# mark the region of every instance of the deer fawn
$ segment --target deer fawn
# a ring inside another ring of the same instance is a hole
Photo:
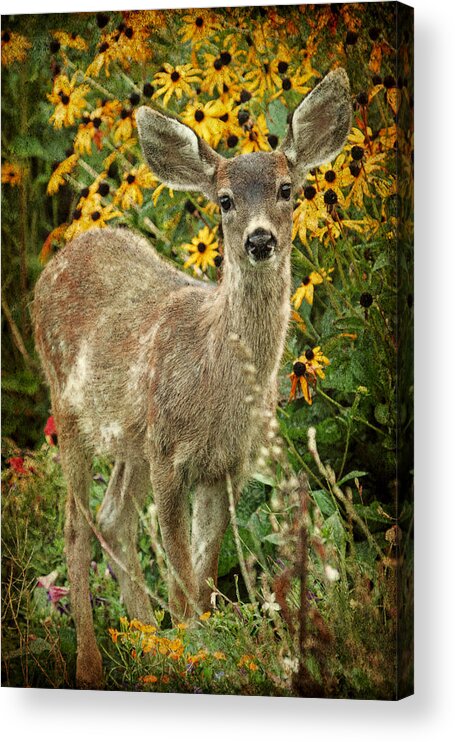
[[[210,605],[208,578],[216,579],[220,545],[230,517],[226,482],[229,475],[236,498],[251,473],[262,442],[257,415],[245,401],[245,364],[229,340],[236,337],[249,351],[250,363],[261,389],[259,407],[264,415],[274,414],[277,377],[286,336],[290,305],[290,267],[293,197],[309,169],[333,158],[343,146],[351,124],[350,84],[343,69],[330,72],[293,113],[285,139],[277,152],[255,153],[226,159],[215,152],[186,125],[144,106],[137,110],[137,123],[143,154],[154,173],[170,188],[200,192],[220,205],[225,246],[223,279],[218,287],[189,277],[162,260],[143,237],[123,229],[92,230],[76,238],[46,266],[35,288],[34,315],[36,341],[50,388],[68,494],[66,508],[65,547],[77,635],[77,682],[80,687],[102,686],[102,662],[95,638],[89,589],[90,545],[92,528],[89,505],[92,454],[102,451],[116,461],[98,517],[98,529],[116,557],[120,587],[129,615],[150,624],[153,614],[136,550],[138,516],[151,481],[163,543],[170,567],[169,598],[172,615],[179,618]],[[189,490],[195,490],[191,517]]]

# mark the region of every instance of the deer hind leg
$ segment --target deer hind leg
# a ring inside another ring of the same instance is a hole
[[[145,502],[149,480],[149,469],[147,464],[129,463],[116,461],[107,490],[97,517],[101,531],[116,559],[112,565],[118,578],[121,592],[130,619],[136,618],[144,623],[152,623],[154,619],[146,585],[137,550],[137,535],[140,512]]]
[[[188,494],[184,482],[171,465],[165,461],[156,459],[152,462],[151,471],[151,479],[162,539],[168,562],[168,582],[169,606],[174,622],[193,615],[196,605],[196,596],[194,576],[192,568],[190,545],[190,506]]]
[[[200,485],[196,490],[193,506],[192,529],[192,561],[197,589],[197,596],[198,604],[202,610],[207,610],[210,606],[211,589],[206,582],[210,577],[216,585],[218,573],[218,561],[222,540],[230,520],[229,507],[229,500],[225,481],[215,485]]]
[[[76,420],[68,416],[57,416],[57,422],[62,466],[67,484],[67,491],[65,529],[65,549],[69,576],[71,608],[76,627],[77,645],[76,683],[79,688],[98,688],[103,686],[102,659],[96,643],[89,587],[89,574],[91,558],[91,548],[92,530],[90,525],[89,504],[89,494],[91,478],[91,463],[78,434]]]

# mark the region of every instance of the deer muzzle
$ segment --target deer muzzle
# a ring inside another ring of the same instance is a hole
[[[274,235],[269,231],[262,228],[257,228],[248,236],[245,242],[245,248],[251,262],[258,262],[269,259],[273,256],[276,247],[277,241]]]

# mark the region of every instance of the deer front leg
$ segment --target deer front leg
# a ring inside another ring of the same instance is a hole
[[[103,684],[102,659],[96,643],[89,587],[89,573],[91,558],[91,544],[92,532],[87,518],[89,506],[89,495],[91,476],[91,470],[88,459],[79,440],[75,421],[57,419],[62,465],[67,484],[67,493],[65,527],[65,548],[69,579],[71,608],[76,628],[77,648],[76,683],[79,688],[100,688]]]
[[[160,461],[154,460],[151,467],[151,480],[163,544],[167,556],[169,572],[168,581],[169,603],[171,614],[174,621],[179,621],[194,614],[196,606],[196,594],[194,576],[191,562],[190,541],[190,506],[188,493],[182,480],[167,461]]]
[[[136,618],[145,624],[153,623],[153,615],[143,573],[137,551],[137,535],[139,515],[146,498],[149,475],[147,464],[116,462],[97,518],[103,535],[118,561],[113,564],[119,581],[121,593],[130,619]]]
[[[221,545],[224,534],[230,521],[229,502],[226,485],[224,481],[215,485],[200,485],[196,490],[193,507],[192,532],[192,562],[196,580],[198,605],[204,610],[209,609],[210,604],[211,589],[206,581],[211,577],[216,585],[218,573],[218,562]],[[237,501],[238,487],[234,491],[234,496]]]

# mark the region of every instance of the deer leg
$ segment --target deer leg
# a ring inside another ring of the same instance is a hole
[[[117,559],[112,565],[118,578],[121,592],[130,619],[136,618],[145,624],[153,622],[152,610],[142,569],[137,552],[137,538],[139,514],[145,502],[149,480],[147,464],[133,464],[116,461],[106,493],[97,517],[102,533]]]
[[[67,484],[66,517],[65,522],[65,549],[69,576],[71,608],[76,627],[77,647],[76,682],[79,688],[98,688],[103,686],[102,660],[96,642],[89,588],[89,573],[91,558],[91,545],[92,531],[87,518],[89,511],[89,494],[91,478],[91,468],[89,459],[78,436],[76,420],[65,418],[57,420],[62,466]]]
[[[207,610],[210,606],[211,589],[206,581],[211,577],[216,585],[218,573],[218,563],[222,540],[230,520],[229,507],[229,500],[225,481],[215,485],[200,485],[196,490],[193,506],[192,531],[192,561],[197,589],[198,604],[202,610]]]
[[[151,480],[163,544],[166,552],[169,567],[168,586],[170,611],[174,620],[178,621],[193,614],[196,603],[196,595],[194,577],[191,560],[190,541],[190,506],[188,494],[185,490],[185,484],[171,466],[165,462],[153,461],[151,469]]]

